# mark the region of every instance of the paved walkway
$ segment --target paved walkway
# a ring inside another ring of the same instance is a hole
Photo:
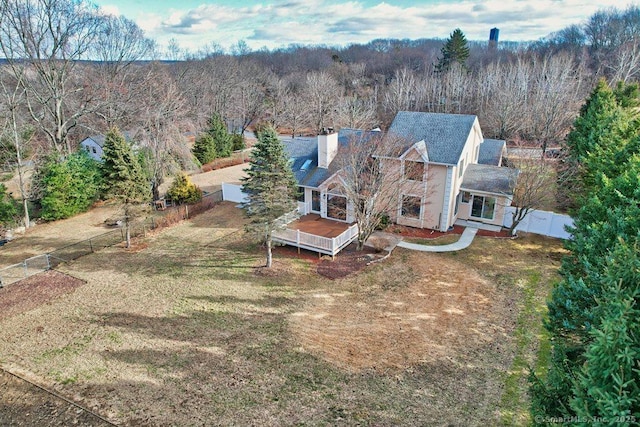
[[[462,250],[468,247],[472,242],[478,230],[477,228],[470,227],[466,227],[458,241],[454,243],[446,245],[435,246],[410,243],[401,240],[396,246],[408,249],[426,252],[446,252]]]

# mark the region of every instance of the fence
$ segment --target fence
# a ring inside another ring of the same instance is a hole
[[[19,263],[0,269],[0,287],[5,286],[33,275],[57,267],[60,263],[68,262],[97,251],[121,243],[125,238],[125,231],[122,227],[109,232],[98,235],[91,238],[68,245],[46,254],[31,257]],[[132,237],[145,235],[147,231],[166,227],[210,209],[217,202],[222,201],[222,191],[205,194],[201,201],[191,205],[176,206],[159,213],[157,217],[152,216],[144,221],[132,223],[130,228]]]
[[[236,203],[242,203],[247,201],[247,195],[242,191],[242,187],[240,184],[226,183],[222,183],[222,187],[223,199],[226,201],[230,201]]]
[[[527,232],[564,239],[568,239],[572,236],[566,231],[565,226],[573,226],[573,220],[569,216],[546,211],[531,211],[516,228],[517,231]],[[510,227],[512,223],[512,214],[516,208],[510,207],[505,208],[504,227]]]

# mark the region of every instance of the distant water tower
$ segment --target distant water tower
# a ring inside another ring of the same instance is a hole
[[[499,36],[499,29],[497,28],[493,28],[490,30],[489,47],[493,48],[497,47]]]

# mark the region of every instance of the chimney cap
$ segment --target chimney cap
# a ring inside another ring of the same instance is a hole
[[[320,133],[320,135],[328,135],[332,133],[333,133],[334,129],[333,127],[323,127]]]

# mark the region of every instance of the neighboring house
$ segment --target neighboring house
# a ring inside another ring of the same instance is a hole
[[[477,117],[473,115],[466,115],[414,112],[398,112],[387,134],[388,140],[403,141],[399,151],[392,156],[376,156],[393,181],[397,206],[389,215],[392,221],[400,225],[446,231],[456,223],[497,230],[502,226],[506,207],[511,205],[517,170],[500,166],[507,147],[504,141],[484,139]],[[358,234],[350,225],[355,221],[352,207],[339,188],[341,184],[339,170],[334,161],[340,146],[355,138],[363,143],[377,131],[343,129],[338,133],[324,132],[316,138],[300,138],[282,141],[290,157],[291,166],[300,187],[299,214],[314,214],[320,219],[344,224],[342,236],[330,235],[331,242],[316,243],[321,228],[313,228],[311,233],[293,223],[294,228],[273,236],[281,242],[334,255]]]
[[[103,149],[105,138],[103,134],[88,137],[81,142],[81,146],[94,160],[101,161],[103,153]]]
[[[103,149],[105,141],[105,135],[101,134],[88,137],[80,143],[82,149],[86,150],[89,155],[95,160],[102,161],[102,157],[104,152]],[[128,131],[124,131],[123,135],[126,141],[131,143],[132,139],[132,133]]]

